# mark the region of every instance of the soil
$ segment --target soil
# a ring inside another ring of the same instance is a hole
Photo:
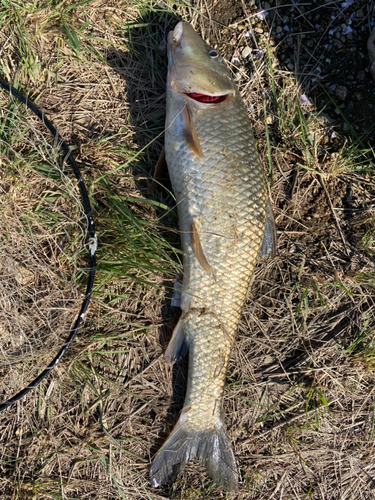
[[[235,22],[239,19],[243,18],[244,12],[243,7],[241,3],[235,0],[229,0],[227,1],[219,1],[215,3],[211,11],[211,15],[213,20],[221,24],[226,27]]]
[[[252,31],[259,46],[264,48],[267,41],[275,47],[281,66],[286,70],[292,72],[299,81],[307,96],[313,100],[317,108],[327,114],[334,123],[343,131],[349,131],[345,119],[353,126],[355,133],[374,144],[375,83],[369,70],[370,66],[367,43],[371,31],[375,25],[374,3],[364,0],[337,2],[309,2],[300,6],[291,6],[289,1],[262,1],[245,9],[241,3],[234,0],[216,2],[211,12],[212,19],[225,26],[232,28],[220,34],[220,42],[226,44],[228,49],[234,45],[234,40],[243,37],[243,47],[250,38],[248,31]],[[240,64],[248,65],[248,61],[240,55],[236,55]],[[270,32],[271,39],[267,40]]]

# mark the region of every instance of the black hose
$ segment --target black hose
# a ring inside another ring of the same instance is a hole
[[[85,296],[80,311],[73,327],[70,332],[66,341],[48,367],[39,374],[32,382],[13,397],[0,404],[0,412],[17,402],[23,397],[37,386],[53,369],[59,362],[73,341],[82,322],[89,303],[93,287],[96,265],[97,237],[95,233],[90,202],[88,197],[87,190],[78,167],[68,147],[52,124],[37,107],[21,94],[12,86],[0,81],[0,87],[7,91],[10,95],[15,97],[27,106],[45,125],[57,139],[66,159],[70,162],[80,190],[83,201],[84,210],[87,220],[87,228],[89,239],[90,265]]]

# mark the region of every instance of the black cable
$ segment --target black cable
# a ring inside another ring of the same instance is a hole
[[[71,344],[82,322],[89,303],[93,287],[96,265],[97,237],[95,233],[90,202],[88,196],[86,187],[82,178],[78,167],[68,147],[52,124],[37,107],[21,94],[12,86],[0,81],[0,87],[7,91],[10,95],[15,97],[27,106],[45,125],[51,132],[59,142],[61,148],[65,155],[65,159],[69,161],[71,165],[79,187],[83,201],[84,210],[87,220],[87,229],[89,237],[90,265],[85,296],[78,316],[73,327],[70,332],[68,337],[64,344],[50,364],[45,370],[26,387],[14,396],[0,404],[0,412],[17,402],[24,396],[38,385],[53,369],[59,362]]]

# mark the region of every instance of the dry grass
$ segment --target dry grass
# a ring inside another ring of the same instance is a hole
[[[147,480],[150,459],[177,418],[183,402],[186,368],[184,360],[171,371],[161,357],[177,313],[169,307],[173,277],[179,266],[170,243],[176,244],[176,217],[171,193],[161,190],[149,201],[145,192],[162,143],[166,62],[162,40],[175,22],[172,3],[93,1],[81,4],[38,2],[11,3],[5,0],[0,28],[1,77],[15,83],[41,106],[74,150],[90,190],[99,238],[98,273],[94,298],[76,342],[53,374],[19,404],[0,415],[1,455],[0,499],[41,499],[96,498],[100,499],[221,498],[227,496],[212,485],[198,463],[191,463],[173,486],[151,491]],[[240,325],[237,344],[229,368],[225,406],[226,422],[239,464],[242,485],[236,499],[373,499],[375,480],[374,427],[375,423],[374,248],[374,194],[372,152],[342,138],[327,141],[333,131],[312,106],[299,106],[300,86],[279,65],[265,38],[258,42],[264,53],[251,68],[233,68],[254,124],[266,173],[272,180],[271,191],[279,233],[279,256],[258,265]],[[81,300],[87,263],[79,195],[52,139],[32,117],[1,92],[0,169],[0,345],[1,396],[10,396],[20,389],[45,365],[66,336]],[[237,26],[228,30],[211,20],[205,3],[199,1],[194,8],[179,6],[175,12],[221,45],[246,23],[246,15]]]

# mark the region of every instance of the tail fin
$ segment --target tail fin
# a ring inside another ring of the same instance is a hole
[[[150,472],[151,487],[157,487],[176,478],[179,472],[183,470],[187,463],[191,460],[196,457],[201,461],[211,479],[218,485],[229,491],[237,490],[238,486],[238,476],[237,469],[233,452],[223,424],[221,423],[214,429],[200,430],[198,431],[192,427],[190,423],[185,421],[184,423],[178,422],[170,435],[162,447],[157,453],[153,461]]]

